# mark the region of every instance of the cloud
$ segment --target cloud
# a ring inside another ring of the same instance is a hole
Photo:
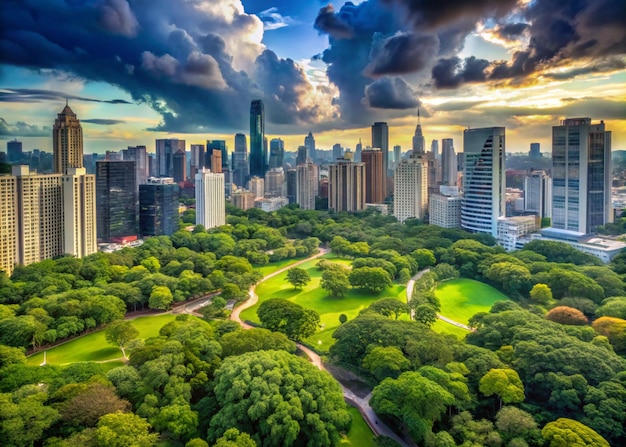
[[[48,101],[64,101],[68,99],[79,101],[93,102],[113,104],[133,104],[127,100],[118,99],[106,100],[91,98],[68,94],[56,91],[41,89],[34,89],[20,88],[18,89],[0,89],[0,102],[20,102],[24,103]]]
[[[416,99],[411,87],[407,84],[405,80],[400,77],[384,77],[377,80],[367,86],[365,90],[365,101],[367,105],[374,108],[393,109],[403,109],[416,108],[422,104]]]
[[[95,118],[97,119],[80,119],[81,123],[87,123],[99,125],[112,125],[124,123],[126,122],[124,120],[108,119],[99,119]]]
[[[273,122],[292,126],[306,121],[314,129],[316,121],[333,114],[332,97],[327,90],[314,88],[294,61],[269,55],[263,44],[263,23],[259,17],[245,13],[241,0],[133,0],[111,0],[96,2],[46,2],[9,0],[4,3],[0,23],[3,33],[0,43],[0,63],[40,70],[62,71],[85,80],[109,83],[127,91],[134,102],[147,104],[163,117],[154,130],[173,132],[230,132],[248,129],[249,100],[260,98],[273,107],[266,107],[270,129]],[[34,100],[23,94],[21,100]],[[47,100],[42,93],[37,100]]]
[[[20,121],[13,123],[8,123],[4,118],[0,117],[0,137],[50,137],[52,134],[52,128],[45,126],[41,127]]]
[[[399,32],[392,36],[384,39],[379,43],[375,45],[370,56],[371,61],[365,69],[365,72],[373,76],[377,76],[387,74],[402,74],[416,72],[428,66],[433,57],[438,52],[439,42],[437,36],[429,35],[422,35],[411,33],[405,33]]]
[[[272,7],[258,13],[258,17],[263,21],[264,30],[269,31],[293,25],[299,23],[289,16],[284,16],[279,13],[277,7]]]

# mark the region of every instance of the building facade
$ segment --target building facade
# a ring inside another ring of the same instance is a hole
[[[196,225],[202,225],[207,229],[225,225],[225,194],[224,175],[219,173],[214,173],[204,168],[197,173],[195,178],[196,200]]]
[[[524,210],[532,212],[541,218],[546,217],[550,218],[552,211],[552,179],[543,171],[532,171],[524,179]]]
[[[82,127],[76,115],[67,104],[60,114],[58,114],[53,127],[53,146],[54,172],[64,174],[68,168],[79,168],[83,167],[83,136]]]
[[[155,143],[156,149],[156,159],[157,169],[154,176],[165,177],[174,177],[174,155],[180,150],[184,153],[186,150],[186,141],[177,139],[157,139]]]
[[[430,196],[429,203],[429,224],[438,226],[444,228],[461,228],[461,209],[462,199],[458,196],[449,196],[438,194],[434,194]]]
[[[246,190],[240,189],[231,195],[233,205],[243,210],[247,210],[253,208],[254,208],[254,204],[256,196],[253,192]]]
[[[442,184],[448,186],[457,186],[457,156],[454,148],[453,139],[449,138],[444,138],[442,141],[442,155],[441,160]]]
[[[318,166],[312,163],[307,163],[303,164],[299,164],[296,169],[297,173],[296,200],[301,209],[311,210],[315,209],[315,199],[318,194],[319,176],[319,171]]]
[[[150,178],[143,184],[139,185],[139,233],[143,236],[157,236],[164,235],[171,236],[178,228],[179,185],[175,183],[173,178]]]
[[[97,161],[96,166],[96,180],[97,234],[98,240],[104,242],[111,242],[124,237],[137,235],[137,202],[136,169],[134,161]]]
[[[304,145],[308,148],[308,154],[314,162],[316,159],[316,145],[314,137],[311,131],[309,134],[305,137],[304,141]]]
[[[517,249],[519,239],[537,229],[537,218],[534,216],[516,216],[507,218],[505,217],[499,218],[497,224],[497,234],[496,241],[507,251],[511,251]]]
[[[7,154],[8,162],[11,163],[19,162],[22,158],[23,154],[22,146],[22,142],[17,140],[7,141]]]
[[[384,176],[383,155],[382,151],[378,149],[363,150],[360,156],[365,167],[366,191],[366,203],[370,204],[383,203],[385,198],[385,191],[386,177]]]
[[[355,163],[348,160],[340,159],[329,165],[329,209],[338,212],[355,212],[363,210],[365,206],[365,165],[362,163]]]
[[[265,142],[264,107],[262,100],[254,100],[251,102],[250,115],[250,176],[264,177],[268,163],[267,148]]]
[[[465,129],[464,134],[464,146],[463,199],[461,213],[461,224],[463,228],[471,232],[477,232],[488,233],[497,238],[497,219],[505,216],[505,127],[499,127],[487,128]]]
[[[376,122],[371,127],[371,138],[372,148],[378,148],[382,151],[383,163],[383,173],[384,177],[390,177],[392,174],[389,169],[389,130],[386,122]],[[386,189],[385,192],[384,190],[386,198]]]
[[[125,161],[135,161],[136,163],[137,174],[136,175],[138,185],[146,182],[149,176],[149,165],[147,151],[146,146],[137,146],[133,147],[129,146],[124,150],[122,152],[122,159]]]
[[[428,211],[428,164],[426,159],[422,157],[412,156],[406,160],[402,161],[395,170],[394,201],[394,215],[401,223],[410,218],[425,219],[426,212]]]
[[[180,150],[174,154],[173,159],[173,177],[175,182],[180,183],[185,182],[187,178],[186,171],[186,152]]]
[[[285,196],[285,176],[282,167],[280,168],[273,168],[268,171],[265,176],[264,187],[265,191],[265,195],[271,197],[278,197]]]
[[[270,140],[269,169],[282,168],[284,159],[284,143],[282,139],[278,138]]]
[[[265,196],[265,183],[264,178],[254,176],[249,179],[248,185],[248,189],[254,193],[257,198],[261,198]]]
[[[64,221],[63,253],[80,258],[97,252],[96,193],[96,176],[92,174],[87,174],[85,168],[67,168],[66,173],[62,178]]]
[[[604,122],[592,124],[590,118],[564,119],[559,126],[554,126],[552,132],[552,177],[553,185],[552,224],[553,228],[584,233],[595,233],[598,227],[612,221],[611,192],[611,132],[606,130]]]

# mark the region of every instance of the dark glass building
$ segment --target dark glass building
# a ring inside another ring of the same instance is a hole
[[[136,169],[135,161],[97,161],[96,166],[96,200],[97,236],[99,241],[108,242],[114,239],[137,235],[137,202]]]
[[[143,236],[154,236],[165,235],[170,236],[178,229],[178,218],[179,186],[172,179],[166,178],[150,178],[147,183],[139,186],[139,233]]]
[[[264,108],[262,100],[254,100],[251,102],[250,115],[250,170],[249,175],[263,178],[268,168],[268,157],[266,145],[264,142],[265,138],[264,119]]]

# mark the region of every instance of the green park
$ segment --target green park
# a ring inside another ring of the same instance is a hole
[[[440,301],[441,305],[440,314],[458,323],[467,324],[472,316],[480,312],[488,312],[495,302],[509,299],[508,297],[496,289],[489,285],[478,281],[464,278],[456,278],[440,283],[437,287],[436,294]],[[441,322],[440,324],[450,326],[449,324]]]

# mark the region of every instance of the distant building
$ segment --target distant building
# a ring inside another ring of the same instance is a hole
[[[265,185],[264,178],[256,177],[258,176],[253,176],[248,183],[248,189],[254,193],[257,198],[263,198],[265,195]]]
[[[383,215],[389,215],[389,207],[387,204],[381,203],[366,203],[365,206],[366,209],[374,209],[378,211]]]
[[[296,165],[306,164],[308,160],[308,147],[306,146],[299,146],[297,150],[296,159]]]
[[[87,174],[85,168],[67,168],[66,173],[62,178],[63,198],[63,253],[80,258],[97,252],[96,184],[96,176],[92,174]]]
[[[225,194],[224,175],[220,173],[214,173],[204,168],[197,173],[195,178],[196,200],[196,225],[202,225],[207,229],[225,225]]]
[[[156,172],[151,172],[151,175],[162,177],[174,177],[174,162],[173,157],[179,150],[184,153],[186,150],[186,141],[177,139],[156,139],[156,161],[157,167]]]
[[[441,194],[434,194],[430,196],[429,205],[429,223],[443,228],[461,228],[461,208],[462,200],[460,196],[456,195],[446,195],[442,192]]]
[[[308,148],[308,156],[314,161],[316,161],[316,145],[315,140],[313,135],[310,131],[309,134],[305,137],[304,141],[304,145]]]
[[[7,141],[7,155],[9,163],[14,163],[19,162],[22,158],[23,154],[22,147],[22,142],[17,140]]]
[[[412,149],[413,155],[418,156],[423,156],[425,153],[425,141],[420,120],[419,109],[418,110],[418,119],[416,127],[412,141]]]
[[[343,147],[338,143],[333,145],[332,152],[332,156],[333,162],[343,157]]]
[[[393,174],[389,167],[389,133],[388,124],[385,122],[376,122],[371,127],[371,140],[372,148],[381,148],[383,159],[383,177],[391,177]],[[387,194],[387,191],[385,187],[385,198]]]
[[[137,173],[136,172],[137,183],[140,184],[146,183],[149,176],[149,167],[148,156],[146,146],[129,146],[124,150],[122,152],[122,159],[125,161],[135,161]]]
[[[348,160],[340,159],[329,165],[329,209],[338,212],[355,212],[363,210],[365,206],[365,165],[362,163],[355,163]]]
[[[284,144],[283,140],[279,138],[274,139],[270,140],[269,168],[269,169],[282,168],[284,159]]]
[[[53,128],[53,144],[54,172],[64,174],[68,168],[79,168],[83,167],[83,138],[82,127],[76,115],[67,104],[59,115],[57,115]]]
[[[536,159],[542,157],[542,155],[540,151],[540,143],[530,143],[530,149],[529,154],[530,158]]]
[[[255,207],[254,206],[256,197],[255,193],[251,192],[252,191],[244,190],[240,189],[232,194],[231,198],[234,206],[243,210],[247,210]]]
[[[254,203],[255,207],[262,210],[266,212],[272,212],[276,211],[290,203],[286,197],[273,197],[271,198],[264,198],[256,199]]]
[[[223,156],[222,150],[218,148],[213,148],[207,151],[208,163],[204,165],[214,173],[223,173],[222,167],[223,165],[222,154]]]
[[[537,217],[533,216],[517,216],[515,217],[503,217],[498,219],[497,224],[497,232],[496,241],[507,251],[516,250],[519,239],[537,229]]]
[[[187,178],[186,171],[186,155],[184,151],[180,150],[173,155],[173,177],[175,182],[180,183],[185,182]]]
[[[363,148],[362,146],[361,139],[359,139],[359,144],[358,142],[355,149],[354,162],[362,162],[362,152]]]
[[[532,171],[524,178],[524,210],[534,213],[541,218],[546,217],[551,217],[552,207],[552,179],[543,171]]]
[[[401,223],[410,218],[425,219],[425,215],[428,209],[428,166],[426,158],[416,156],[413,156],[401,162],[395,170],[394,203],[394,215]]]
[[[402,156],[401,152],[402,150],[400,145],[395,145],[393,149],[394,151],[394,170],[398,166],[401,160]]]
[[[265,176],[264,187],[264,195],[271,197],[280,197],[285,196],[285,177],[284,172],[282,167],[278,168],[272,168],[267,172]]]
[[[193,144],[190,147],[191,153],[190,166],[190,170],[189,177],[195,180],[195,174],[201,169],[205,166],[205,145],[201,144]]]
[[[449,186],[457,186],[457,154],[456,156],[452,138],[446,138],[442,140],[442,161],[441,165],[442,179],[442,184]]]
[[[361,155],[362,162],[365,166],[365,199],[366,203],[383,203],[385,198],[385,190],[386,178],[384,175],[383,154],[381,150],[378,149],[364,150]]]
[[[296,201],[301,209],[311,210],[315,209],[315,199],[318,193],[319,175],[319,171],[318,166],[312,163],[307,163],[303,164],[299,164],[296,169],[297,173]]]
[[[268,167],[268,158],[267,149],[265,141],[264,110],[264,106],[262,100],[254,100],[251,102],[250,115],[250,175],[263,178]]]
[[[288,199],[289,203],[296,203],[297,199],[297,169],[287,169],[285,178],[286,190],[286,196]]]
[[[249,177],[248,155],[246,135],[239,133],[234,136],[235,149],[232,156],[233,176],[233,182],[239,187],[245,186]]]
[[[214,173],[223,173],[229,166],[229,160],[226,141],[224,140],[207,140],[206,144],[205,162],[204,166],[209,169]],[[220,152],[218,156],[217,152]]]
[[[505,153],[505,127],[500,127],[487,128],[465,129],[464,134],[464,152],[463,201],[461,213],[461,225],[466,231],[488,233],[497,238],[497,219],[505,216],[505,171],[504,167]]]
[[[438,140],[432,140],[431,145],[431,151],[435,159],[439,160],[439,144]]]
[[[143,236],[155,236],[164,235],[171,236],[178,228],[179,185],[175,183],[173,178],[150,178],[143,184],[139,185],[139,233]]]
[[[135,161],[97,161],[96,166],[96,199],[97,229],[98,241],[109,242],[119,238],[137,235],[137,199],[136,170]]]

